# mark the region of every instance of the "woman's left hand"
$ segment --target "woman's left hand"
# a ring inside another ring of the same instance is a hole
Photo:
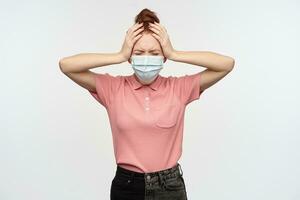
[[[154,24],[150,22],[149,25],[149,29],[155,33],[152,33],[152,35],[160,42],[163,52],[164,56],[169,59],[172,57],[175,52],[175,51],[172,46],[168,35],[166,30],[165,27],[160,24],[156,22],[154,22]]]

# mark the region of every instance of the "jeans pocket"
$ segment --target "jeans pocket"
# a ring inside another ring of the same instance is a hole
[[[177,177],[165,180],[165,186],[166,190],[172,191],[185,190],[185,186],[182,176],[175,176]]]
[[[113,178],[112,183],[112,187],[123,189],[126,189],[130,187],[132,183],[133,182],[131,177],[123,176],[117,176],[117,175]]]

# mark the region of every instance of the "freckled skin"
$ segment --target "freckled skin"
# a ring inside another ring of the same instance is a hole
[[[138,40],[137,41],[134,46],[132,51],[132,55],[147,55],[160,56],[164,56],[161,46],[158,40],[151,35],[152,34],[148,32],[144,32],[142,37]],[[134,77],[137,78],[135,79],[145,85],[147,85],[139,80],[134,73]],[[150,51],[154,49],[158,49],[155,51]],[[164,62],[166,62],[166,56],[164,59]],[[157,79],[154,79],[151,83],[147,83],[150,84]],[[130,58],[128,61],[131,64]]]

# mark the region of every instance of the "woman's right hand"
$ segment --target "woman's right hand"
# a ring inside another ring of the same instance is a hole
[[[121,49],[119,53],[124,59],[124,61],[126,61],[130,58],[132,50],[133,47],[136,42],[142,35],[141,31],[142,32],[144,30],[143,23],[136,23],[128,29],[126,33],[126,36]]]

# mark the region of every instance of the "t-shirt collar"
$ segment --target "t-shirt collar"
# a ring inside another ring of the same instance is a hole
[[[128,76],[128,80],[129,80],[134,89],[138,89],[143,86],[143,84],[139,82],[137,77],[134,76],[137,76],[133,73],[132,75]],[[153,82],[150,82],[152,83],[146,86],[150,86],[151,89],[156,90],[157,90],[161,82],[162,78],[160,74],[158,74],[158,75]]]

